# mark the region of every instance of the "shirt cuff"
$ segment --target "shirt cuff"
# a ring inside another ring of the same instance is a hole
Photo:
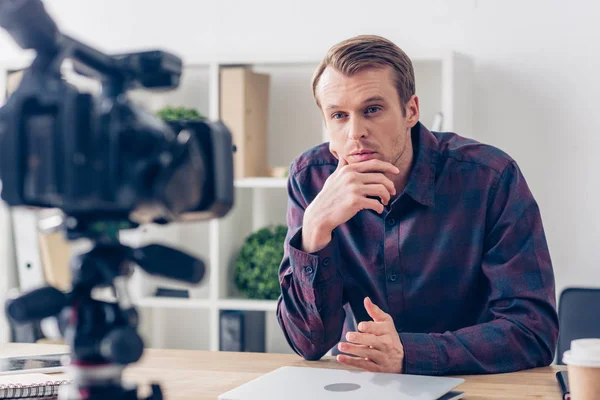
[[[433,338],[429,334],[421,333],[401,333],[399,334],[404,350],[403,373],[407,374],[422,375],[441,375],[443,372],[440,368],[439,356],[437,347]]]
[[[296,233],[289,242],[289,257],[294,276],[301,284],[311,286],[327,282],[338,276],[339,252],[337,241],[335,233],[332,234],[332,239],[328,245],[322,249],[314,253],[308,253],[301,250],[302,236],[302,227]]]

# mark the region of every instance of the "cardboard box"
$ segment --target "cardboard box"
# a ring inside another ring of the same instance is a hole
[[[231,131],[236,151],[234,155],[234,179],[268,176],[268,155],[267,150],[269,90],[270,77],[266,74],[255,73],[248,67],[226,67],[221,69],[220,76],[220,118]]]
[[[70,266],[72,251],[70,243],[64,237],[63,232],[56,232],[52,233],[38,233],[38,240],[45,281],[50,285],[55,287],[60,290],[67,291],[71,289],[72,283],[72,276]]]

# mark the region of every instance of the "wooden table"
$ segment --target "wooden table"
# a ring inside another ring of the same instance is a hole
[[[344,368],[331,357],[315,362],[308,362],[295,355],[171,350],[161,350],[147,349],[140,363],[128,368],[125,377],[141,384],[145,384],[156,381],[160,381],[166,400],[216,399],[218,395],[281,366],[298,366],[328,368]],[[557,400],[561,399],[561,393],[555,378],[555,372],[565,367],[546,367],[514,373],[492,375],[462,376],[466,381],[456,389],[465,392],[465,400],[486,399],[542,399]],[[0,346],[0,356],[50,353],[66,351],[66,347],[53,345],[9,344]]]

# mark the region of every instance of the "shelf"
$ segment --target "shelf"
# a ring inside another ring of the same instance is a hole
[[[218,305],[219,309],[224,310],[241,310],[264,311],[276,311],[277,307],[277,300],[261,300],[239,299],[223,299],[218,301]]]
[[[137,300],[134,302],[136,306],[152,308],[166,308],[189,309],[196,309],[209,308],[210,303],[208,299],[180,298],[158,297],[146,297]]]
[[[242,188],[287,188],[287,178],[256,177],[254,178],[247,178],[239,179],[235,181],[235,187]]]
[[[135,305],[139,307],[156,308],[194,309],[201,309],[208,308],[214,303],[207,299],[179,298],[157,297],[145,297],[135,301]],[[266,311],[276,311],[277,305],[277,300],[261,300],[239,299],[222,299],[217,301],[218,308],[222,310],[243,310]]]

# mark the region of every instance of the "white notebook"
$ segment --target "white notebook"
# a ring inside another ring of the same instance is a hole
[[[58,374],[54,375],[50,374],[32,373],[0,376],[0,399],[14,399],[57,398],[59,387],[69,383],[66,379],[65,375]]]

